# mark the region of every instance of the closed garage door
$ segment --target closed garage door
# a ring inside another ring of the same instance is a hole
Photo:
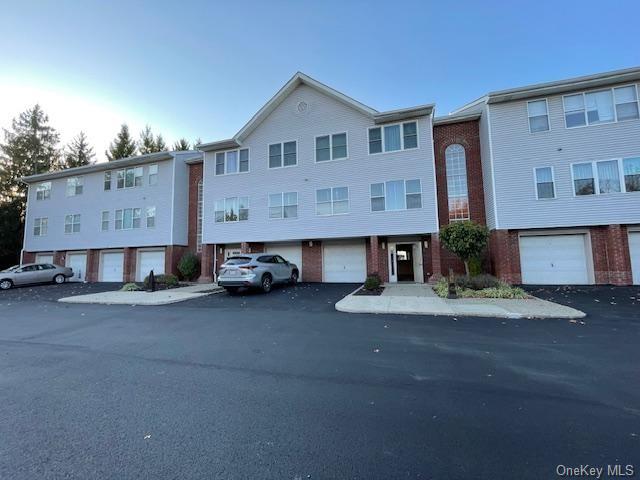
[[[332,282],[359,283],[364,281],[366,277],[366,253],[364,241],[356,243],[332,243],[323,245],[323,280],[326,282]]]
[[[630,249],[631,261],[633,280],[633,284],[640,285],[640,232],[629,232],[629,245]]]
[[[107,282],[123,282],[123,277],[124,255],[122,252],[104,252],[101,254],[100,277],[100,281]]]
[[[554,235],[524,236],[520,237],[520,251],[522,282],[526,284],[591,284],[586,253],[586,234],[568,234],[566,235]]]
[[[66,260],[66,266],[72,268],[73,272],[73,276],[71,280],[78,281],[85,281],[86,275],[86,265],[87,255],[84,253],[67,253]]]
[[[37,254],[36,257],[35,262],[38,263],[49,263],[49,264],[53,263],[53,254]]]
[[[277,254],[281,256],[286,260],[290,262],[295,264],[298,268],[299,272],[299,278],[303,279],[302,266],[302,248],[300,244],[295,245],[291,244],[271,244],[266,246],[266,252],[268,253]]]
[[[137,270],[136,281],[143,281],[152,269],[155,275],[165,274],[165,251],[164,250],[142,251],[138,251],[138,266]]]

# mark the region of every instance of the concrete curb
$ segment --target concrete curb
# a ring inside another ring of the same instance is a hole
[[[125,305],[138,306],[159,306],[177,303],[214,294],[222,293],[225,290],[221,287],[196,287],[190,286],[186,287],[152,292],[131,292],[115,291],[73,296],[58,299],[59,303],[80,304]]]

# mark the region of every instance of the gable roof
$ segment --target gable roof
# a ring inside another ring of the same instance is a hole
[[[380,112],[330,87],[301,72],[297,72],[238,132],[233,138],[201,144],[195,147],[202,151],[212,151],[238,147],[284,100],[290,94],[300,85],[306,85],[371,118],[377,123],[381,123],[413,117],[430,115],[435,105],[431,104],[385,112]]]

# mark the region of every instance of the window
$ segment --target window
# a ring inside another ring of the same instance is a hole
[[[320,189],[316,191],[316,214],[321,216],[345,214],[349,212],[349,191],[348,187],[335,187],[333,188]]]
[[[158,166],[159,165],[155,164],[149,166],[148,177],[148,184],[151,185],[157,185],[158,177]]]
[[[447,184],[449,221],[465,220],[470,219],[466,162],[466,155],[464,147],[458,144],[452,144],[447,147],[445,151],[445,163]]]
[[[316,162],[320,162],[347,158],[347,133],[338,133],[340,134],[335,134],[316,137]]]
[[[115,230],[122,230],[123,228],[123,210],[116,210],[115,213]]]
[[[71,215],[65,215],[65,234],[77,233],[81,232],[80,231],[80,220],[81,216],[78,214]]]
[[[249,217],[249,197],[244,196],[242,197],[230,197],[223,200],[219,200],[215,202],[214,207],[215,223],[229,222],[246,221]]]
[[[637,88],[634,84],[629,86],[614,88],[615,100],[615,104],[617,120],[620,121],[635,119],[640,118],[639,112]]]
[[[273,219],[290,218],[297,218],[298,202],[298,196],[297,192],[285,192],[283,193],[269,194],[269,218]]]
[[[140,228],[141,226],[141,209],[139,208],[134,208],[133,210],[133,214],[132,218],[133,228]]]
[[[615,116],[613,104],[613,95],[611,90],[602,90],[604,91],[592,92],[585,94],[587,117],[588,125],[615,122]]]
[[[197,215],[196,238],[196,248],[197,252],[201,252],[202,248],[202,231],[203,209],[203,183],[201,179],[198,183],[197,192]]]
[[[115,230],[121,230],[136,229],[141,227],[141,216],[142,208],[127,208],[125,209],[120,209],[115,211]]]
[[[577,94],[563,97],[565,116],[565,120],[566,128],[571,128],[586,125],[585,111],[584,104],[584,99],[582,94]]]
[[[46,218],[36,218],[34,222],[34,226],[33,235],[36,236],[46,236],[48,231],[48,218],[44,217]]]
[[[155,228],[156,210],[157,209],[153,206],[154,207],[147,207],[146,210],[146,227],[149,228]]]
[[[542,100],[530,101],[527,103],[529,127],[531,133],[541,132],[549,130],[548,107],[546,98]]]
[[[249,172],[249,149],[242,149],[240,150],[236,150],[216,153],[216,167],[215,174],[217,175],[232,174],[242,172]]]
[[[371,200],[371,211],[383,211],[398,210],[422,208],[421,195],[421,183],[419,179],[413,180],[404,180],[388,181],[384,183],[371,184],[370,188]]]
[[[550,199],[555,198],[554,179],[553,171],[552,167],[540,167],[535,169],[536,194],[538,199]]]
[[[593,174],[593,169],[591,163],[572,164],[574,187],[574,191],[576,196],[591,195],[595,194],[595,182]]]
[[[606,161],[602,161],[596,162],[598,180],[599,190],[599,194],[608,193],[621,192],[621,186],[619,172],[619,164],[617,160],[608,160]]]
[[[143,185],[143,167],[136,167],[134,168],[130,168],[124,169],[117,171],[117,189],[125,188],[129,188],[138,187]]]
[[[417,122],[405,122],[407,123],[389,125],[382,127],[369,128],[369,154],[394,151],[405,149],[417,148],[418,144],[417,126]]]
[[[102,211],[101,216],[101,231],[108,231],[109,229],[110,216],[109,211]]]
[[[71,196],[81,195],[83,192],[83,181],[82,177],[73,177],[68,179],[67,178],[66,195]]]
[[[640,157],[637,158],[628,158],[623,160],[623,167],[625,190],[627,192],[640,192]]]
[[[111,172],[109,171],[104,173],[104,178],[103,187],[104,191],[107,191],[111,190]]]
[[[50,199],[51,191],[51,182],[46,182],[39,184],[36,188],[36,200],[46,200]]]
[[[269,145],[269,168],[277,168],[297,165],[297,141],[292,141],[290,142],[278,143]]]

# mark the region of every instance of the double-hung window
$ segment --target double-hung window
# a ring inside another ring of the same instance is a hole
[[[269,194],[269,218],[274,219],[293,218],[297,218],[298,214],[298,196],[297,192],[286,192],[282,193]]]
[[[148,171],[148,184],[151,185],[157,185],[158,179],[158,164],[154,164],[149,166]]]
[[[595,125],[620,121],[631,120],[640,118],[637,88],[636,85],[618,87],[563,96],[563,101],[565,116],[565,124],[567,128],[571,128],[589,125]]]
[[[570,95],[563,97],[564,110],[565,114],[565,122],[566,128],[572,128],[586,125],[585,109],[584,102],[584,97],[582,93],[574,95]]]
[[[413,121],[400,124],[387,125],[383,127],[373,127],[368,130],[369,142],[369,153],[371,154],[417,148],[418,142],[417,122]]]
[[[291,141],[289,142],[278,143],[269,145],[269,168],[277,168],[297,165],[297,141]]]
[[[112,176],[111,171],[104,172],[103,189],[105,191],[107,191],[111,190],[111,184]]]
[[[585,96],[587,119],[588,124],[591,125],[605,123],[610,123],[615,121],[615,115],[614,111],[612,90],[608,89],[608,90],[586,93]]]
[[[596,194],[595,184],[595,180],[592,163],[588,162],[589,163],[578,163],[572,165],[574,192],[576,196],[591,195]]]
[[[146,207],[146,228],[155,228],[156,222],[156,206]]]
[[[339,133],[337,134],[327,135],[316,137],[316,162],[320,162],[347,158],[347,133]]]
[[[537,167],[535,171],[536,193],[537,199],[551,199],[555,198],[555,193],[553,169],[552,167]]]
[[[629,158],[623,159],[623,169],[625,189],[626,192],[640,192],[640,156],[635,158]]]
[[[345,214],[349,212],[349,191],[348,187],[335,187],[316,190],[316,214],[321,216]]]
[[[115,230],[121,230],[136,229],[141,227],[141,216],[142,208],[126,208],[124,209],[120,209],[115,211]]]
[[[640,118],[638,100],[638,94],[636,85],[631,85],[629,86],[619,87],[614,89],[616,115],[618,121],[622,121],[636,119]]]
[[[82,215],[78,214],[65,215],[65,234],[80,233],[80,221]]]
[[[110,216],[110,212],[108,211],[102,211],[101,214],[101,231],[107,231],[109,230]]]
[[[621,192],[621,184],[620,179],[619,164],[618,160],[606,160],[596,162],[599,189],[598,190],[600,194]]]
[[[73,177],[68,179],[67,178],[66,193],[68,197],[72,196],[81,195],[83,192],[83,181],[82,177]]]
[[[249,149],[241,149],[237,150],[216,153],[215,175],[220,175],[249,172]]]
[[[138,187],[143,185],[143,167],[136,167],[119,170],[117,172],[117,189],[127,188]]]
[[[580,196],[600,194],[616,193],[622,191],[622,185],[620,171],[620,161],[617,159],[592,162],[577,163],[572,165],[572,170],[575,196]]]
[[[42,218],[36,218],[34,222],[34,228],[33,232],[34,236],[46,236],[48,231],[48,219],[49,218],[46,217]]]
[[[40,183],[36,188],[36,200],[46,200],[50,199],[51,191],[51,182],[43,182],[45,183]]]
[[[447,147],[445,151],[445,159],[448,201],[449,221],[469,219],[469,204],[467,174],[466,161],[466,155],[464,147],[459,144],[452,144]]]
[[[372,211],[385,211],[411,209],[422,208],[422,200],[421,183],[418,178],[413,180],[401,180],[389,181],[382,183],[370,184],[371,208]]]
[[[546,98],[541,100],[536,100],[527,102],[529,129],[531,133],[541,132],[549,130],[549,126],[548,107]]]
[[[214,208],[215,222],[218,223],[229,222],[246,221],[249,217],[249,196],[243,196],[241,197],[229,197],[222,200],[215,201]]]

